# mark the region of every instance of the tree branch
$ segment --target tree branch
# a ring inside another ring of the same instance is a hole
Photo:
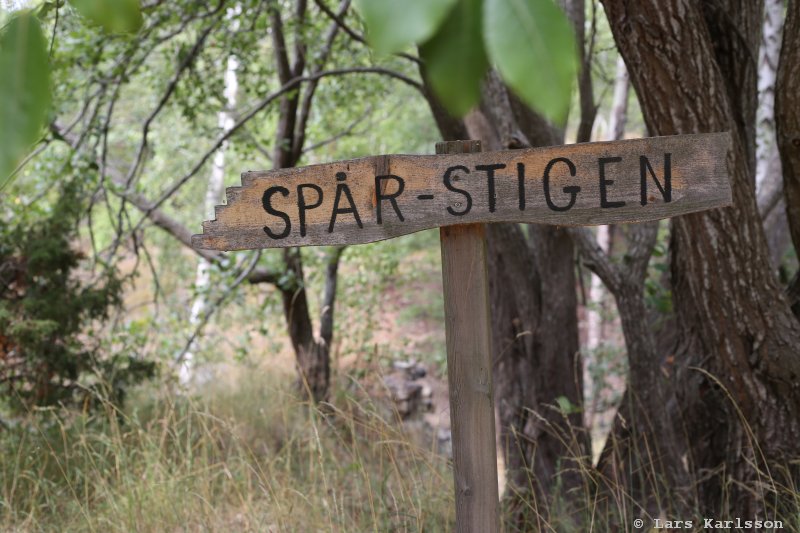
[[[206,39],[216,25],[212,23],[202,32],[191,49],[181,62],[177,70],[155,108],[145,120],[142,127],[142,139],[136,153],[134,161],[129,170],[125,179],[126,189],[130,187],[132,180],[140,166],[145,151],[148,143],[148,135],[151,124],[162,110],[171,97],[184,73],[191,65],[199,54],[204,44]]]
[[[402,81],[421,91],[422,87],[419,83],[399,73],[380,67],[354,67],[342,69],[330,70],[311,75],[296,78],[284,85],[277,91],[265,98],[233,125],[230,130],[221,135],[215,143],[187,174],[172,183],[153,205],[153,209],[158,208],[200,170],[217,149],[240,128],[267,106],[287,92],[293,90],[302,83],[331,76],[368,73],[385,75]]]
[[[314,0],[316,5],[344,31],[349,36],[355,41],[363,44],[367,44],[365,38],[347,25],[343,18],[344,14],[337,15],[326,5],[324,0]],[[418,57],[405,53],[397,53],[395,55],[421,65],[422,63]]]
[[[212,316],[225,300],[234,292],[236,288],[252,274],[261,256],[261,250],[258,250],[253,259],[247,267],[241,270],[229,287],[218,297],[208,309],[187,341],[182,351],[175,359],[173,365],[178,368],[182,363],[186,355]]]
[[[304,96],[300,109],[300,115],[295,128],[294,139],[292,149],[292,158],[295,162],[299,160],[303,152],[303,148],[305,143],[307,125],[310,114],[315,93],[319,80],[316,80],[309,83]],[[317,73],[321,71],[330,56],[333,44],[340,28],[336,23],[330,25],[326,34],[325,43],[319,55],[312,72]],[[350,0],[343,0],[340,5],[338,13],[342,14],[346,12],[350,4]],[[298,72],[297,75],[303,74]]]
[[[353,134],[356,127],[363,122],[372,111],[371,106],[362,115],[358,117],[344,129],[330,137],[304,148],[301,155],[317,149],[343,138]],[[361,131],[356,134],[362,134],[365,132]]]
[[[599,277],[608,288],[612,292],[618,291],[622,284],[622,280],[620,274],[608,255],[598,244],[594,236],[589,228],[581,227],[576,227],[569,230],[570,234],[577,246],[583,259],[583,263]]]

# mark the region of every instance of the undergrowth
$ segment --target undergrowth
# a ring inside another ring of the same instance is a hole
[[[373,404],[355,385],[340,394],[325,413],[299,401],[288,385],[293,380],[261,375],[242,379],[233,386],[207,386],[199,397],[175,396],[168,390],[141,389],[123,413],[110,406],[92,415],[77,415],[70,410],[46,409],[0,431],[0,529],[7,531],[447,531],[453,528],[452,478],[445,459],[427,447],[414,444],[386,411]]]
[[[249,371],[237,379],[208,383],[193,395],[179,394],[167,385],[145,385],[134,391],[123,412],[103,402],[104,409],[82,414],[65,408],[46,407],[0,426],[0,531],[143,531],[380,532],[452,531],[454,526],[453,478],[449,460],[437,452],[435,444],[405,430],[395,413],[354,381],[340,382],[330,404],[318,408],[301,401],[292,389],[293,376],[283,373]],[[703,531],[702,514],[678,503],[676,495],[662,494],[660,499],[668,504],[662,511],[649,511],[633,500],[625,487],[593,469],[583,456],[560,463],[554,476],[579,476],[579,488],[566,491],[556,479],[556,492],[543,500],[532,487],[507,487],[503,505],[503,531],[585,532],[648,531],[668,520],[692,519],[692,527],[681,531]],[[783,505],[766,509],[768,515],[783,521],[784,531],[798,531],[800,500],[796,487],[779,483],[792,477],[766,472],[769,490]],[[630,472],[657,491],[663,489],[658,471]],[[576,437],[567,431],[553,435],[568,442]],[[644,528],[634,527],[636,518],[643,519]],[[609,490],[596,491],[601,484]]]

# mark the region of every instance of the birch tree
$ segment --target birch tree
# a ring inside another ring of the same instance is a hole
[[[227,58],[224,73],[224,89],[223,93],[224,105],[218,114],[218,125],[223,135],[231,131],[234,124],[234,114],[236,105],[238,86],[237,70],[238,66],[238,60],[235,54],[230,54]],[[225,159],[225,153],[228,146],[228,140],[214,153],[211,171],[209,175],[204,202],[205,211],[207,221],[215,218],[215,206],[221,203],[221,199],[224,191],[224,183],[226,170]],[[197,266],[195,280],[195,287],[196,295],[191,307],[189,323],[193,329],[199,325],[207,307],[207,295],[210,288],[210,271],[213,264],[207,258],[199,257]],[[179,381],[184,385],[188,385],[194,376],[195,354],[198,345],[194,341],[188,350],[183,355],[179,363]],[[232,32],[238,31],[239,22],[236,16],[241,9],[237,6],[229,9],[227,17]]]

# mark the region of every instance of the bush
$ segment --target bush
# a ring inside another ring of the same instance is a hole
[[[105,266],[89,281],[80,279],[78,267],[84,255],[71,245],[77,236],[83,205],[80,187],[73,181],[62,185],[58,199],[49,215],[29,225],[19,222],[13,226],[0,221],[0,383],[12,409],[21,410],[61,403],[96,407],[98,397],[105,397],[114,402],[122,402],[125,386],[154,374],[154,364],[140,359],[134,354],[103,354],[91,341],[90,329],[93,321],[106,321],[110,310],[120,305],[123,284],[115,269]]]

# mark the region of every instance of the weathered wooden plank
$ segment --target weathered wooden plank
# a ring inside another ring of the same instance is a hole
[[[473,223],[440,228],[447,353],[447,359],[456,507],[456,532],[494,533],[499,531],[499,498],[498,494],[489,299],[488,294],[487,249],[484,224]],[[479,152],[481,144],[477,141],[437,142],[437,153]]]
[[[726,162],[730,139],[728,132],[580,144],[523,150],[441,155],[387,155],[267,172],[245,172],[242,178],[242,186],[229,189],[229,205],[218,206],[215,220],[203,223],[204,233],[193,237],[195,248],[227,250],[316,245],[358,244],[387,239],[433,227],[480,222],[521,222],[566,225],[587,225],[646,221],[731,205],[731,194]]]

